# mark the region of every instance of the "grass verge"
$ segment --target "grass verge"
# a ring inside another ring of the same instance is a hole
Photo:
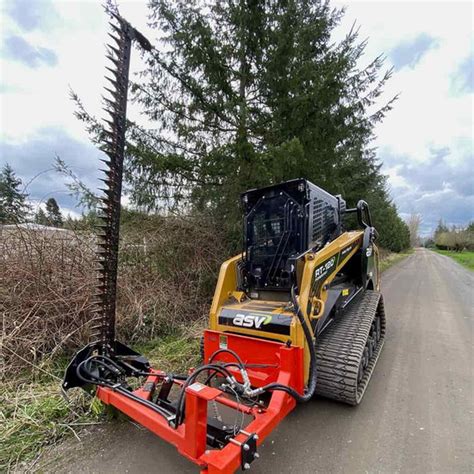
[[[0,472],[19,472],[32,470],[43,448],[60,440],[67,433],[74,434],[77,438],[77,433],[82,427],[100,423],[102,410],[100,403],[83,392],[72,393],[69,401],[64,400],[60,392],[59,366],[53,373],[43,367],[41,375],[31,374],[26,377],[22,377],[11,382],[2,383],[0,394],[0,421],[2,428],[0,435]]]
[[[380,271],[383,272],[389,268],[403,260],[414,252],[413,248],[403,252],[397,253],[389,253],[382,256],[380,260]]]
[[[102,404],[98,399],[92,398],[79,388],[68,392],[69,401],[64,400],[60,392],[60,385],[67,361],[63,360],[52,364],[34,367],[32,371],[20,376],[13,381],[2,383],[0,390],[0,423],[2,427],[0,435],[0,472],[18,472],[34,470],[34,466],[44,448],[53,445],[68,435],[74,435],[78,440],[82,428],[103,422],[105,418],[105,411]],[[153,366],[168,371],[186,373],[187,369],[198,364],[200,355],[198,334],[202,333],[203,319],[183,328],[179,329],[170,334],[143,344],[132,344],[133,348],[146,356]]]
[[[465,267],[474,272],[474,251],[464,251],[460,252],[444,250],[434,249],[437,253],[447,256],[451,258]]]

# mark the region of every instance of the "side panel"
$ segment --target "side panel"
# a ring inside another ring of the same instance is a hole
[[[300,289],[299,303],[302,311],[307,319],[307,323],[311,326],[311,314],[314,298],[318,298],[324,306],[328,298],[328,293],[325,287],[332,281],[341,269],[358,250],[362,244],[363,231],[355,231],[353,232],[346,232],[329,244],[324,249],[314,254],[309,252],[305,257],[305,263],[300,284],[299,285]],[[310,357],[302,329],[298,331],[298,337],[295,343],[299,346],[304,348],[305,384],[309,375],[309,365]]]
[[[233,292],[237,290],[237,264],[242,258],[242,253],[224,262],[221,266],[212,303],[210,311],[209,329],[216,330],[218,329],[218,314],[221,308],[228,299],[229,299]]]

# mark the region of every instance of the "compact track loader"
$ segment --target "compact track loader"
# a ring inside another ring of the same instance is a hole
[[[368,205],[362,200],[350,210],[341,196],[334,196],[302,178],[243,193],[241,197],[243,212],[243,252],[222,264],[210,312],[209,325],[202,337],[202,365],[183,375],[167,373],[152,367],[144,357],[115,339],[115,311],[121,188],[124,151],[129,59],[133,40],[146,50],[152,49],[150,43],[118,14],[112,12],[113,44],[108,54],[112,62],[111,98],[107,100],[108,128],[104,133],[105,185],[97,254],[98,278],[96,312],[90,344],[77,353],[67,369],[63,383],[64,391],[77,387],[89,388],[106,404],[114,407],[176,447],[180,453],[198,465],[203,473],[230,473],[240,468],[246,471],[259,456],[258,447],[283,418],[297,405],[319,395],[353,405],[361,401],[384,343],[385,319],[383,300],[379,290],[378,251],[374,242],[377,235],[372,223]],[[344,230],[348,214],[355,214],[359,230]]]

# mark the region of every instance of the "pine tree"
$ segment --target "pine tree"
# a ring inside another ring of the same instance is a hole
[[[22,183],[21,179],[17,177],[12,168],[8,163],[2,169],[0,176],[0,224],[13,224],[23,222],[26,218],[30,208],[27,202],[27,195],[21,191],[21,187]]]
[[[434,235],[436,241],[436,237],[441,234],[449,231],[449,229],[442,219],[441,218],[438,222],[437,228],[435,230]]]
[[[54,198],[49,198],[46,203],[46,215],[50,225],[54,227],[63,227],[63,218],[59,206]]]
[[[270,2],[247,0],[218,1],[201,3],[172,0],[151,0],[150,19],[162,38],[151,56],[147,54],[147,65],[138,83],[132,84],[132,97],[141,105],[151,124],[148,129],[129,122],[128,131],[126,177],[130,185],[132,203],[143,209],[155,210],[164,205],[189,207],[211,213],[219,226],[229,228],[229,237],[238,235],[240,226],[238,196],[243,190],[303,176],[334,194],[342,194],[351,207],[362,197],[379,205],[377,223],[380,233],[391,232],[395,226],[403,234],[393,246],[400,247],[405,237],[405,228],[390,201],[372,144],[374,127],[392,107],[392,101],[381,105],[377,102],[391,71],[383,71],[383,58],[377,57],[364,68],[358,66],[366,44],[358,39],[358,30],[351,30],[340,44],[333,44],[331,35],[343,16],[343,10],[331,8],[328,1],[308,0],[277,0]],[[85,112],[76,96],[78,117],[86,122],[96,141],[100,141],[101,133],[96,120]]]
[[[374,124],[383,118],[390,104],[369,113],[390,74],[379,76],[383,61],[378,57],[365,69],[357,70],[357,62],[365,49],[365,43],[358,43],[357,31],[351,31],[343,42],[334,48],[330,41],[331,32],[341,19],[343,12],[331,9],[327,2],[299,1],[255,2],[251,1],[215,2],[207,9],[166,0],[154,0],[151,5],[155,26],[165,31],[168,53],[156,52],[143,76],[144,83],[135,86],[136,97],[142,104],[150,119],[157,122],[159,134],[134,128],[132,133],[137,145],[130,148],[132,178],[141,192],[148,178],[162,190],[161,196],[139,192],[134,196],[138,201],[169,197],[172,189],[191,189],[194,203],[217,205],[222,213],[222,198],[230,194],[233,207],[237,194],[247,188],[292,178],[304,176],[333,192],[344,192],[349,199],[360,194],[361,183],[369,190],[379,178],[373,151],[369,148]]]
[[[36,224],[43,225],[47,226],[50,225],[48,218],[46,215],[46,214],[40,206],[35,214],[34,220]]]

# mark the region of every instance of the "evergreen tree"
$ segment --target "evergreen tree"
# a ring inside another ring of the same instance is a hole
[[[59,206],[54,198],[49,198],[46,203],[46,213],[49,224],[54,227],[63,227],[63,218]]]
[[[40,206],[35,214],[34,220],[36,224],[43,225],[47,226],[50,225],[48,218],[46,214]]]
[[[200,3],[171,0],[151,0],[150,17],[152,24],[160,33],[162,43],[147,58],[147,65],[138,83],[132,85],[132,97],[141,105],[151,124],[148,129],[128,123],[126,179],[130,185],[132,203],[143,209],[156,210],[165,204],[169,206],[183,205],[213,214],[217,226],[228,228],[228,236],[237,244],[240,232],[238,196],[243,190],[303,176],[334,194],[342,194],[351,207],[362,197],[378,208],[376,222],[380,232],[396,248],[405,246],[406,228],[389,199],[372,144],[374,127],[392,107],[392,101],[378,106],[377,101],[391,72],[383,70],[383,58],[377,57],[364,68],[358,66],[367,44],[358,40],[358,30],[351,30],[340,44],[333,44],[331,35],[343,16],[343,10],[331,8],[328,1],[308,0],[277,0],[270,2],[237,0]],[[87,114],[75,96],[78,106],[77,116],[86,122],[96,141],[100,142],[102,135],[99,122]]]
[[[26,218],[30,208],[27,202],[27,195],[21,191],[21,187],[22,183],[21,179],[17,177],[12,168],[8,163],[2,169],[0,176],[0,224],[11,224],[23,222]]]
[[[391,107],[390,103],[372,111],[389,73],[380,74],[383,62],[379,57],[360,71],[357,66],[366,44],[358,42],[357,31],[351,31],[339,45],[333,46],[329,38],[344,12],[331,8],[328,3],[302,0],[267,2],[240,1],[212,3],[207,9],[166,0],[155,0],[150,4],[155,26],[165,32],[168,52],[156,51],[142,77],[143,82],[134,86],[135,95],[152,121],[157,122],[157,131],[130,128],[129,171],[135,203],[152,206],[172,197],[176,199],[190,198],[193,207],[215,210],[221,225],[239,226],[237,199],[239,193],[246,189],[304,176],[330,192],[343,194],[351,205],[374,189],[384,192],[384,181],[370,145],[374,126]],[[388,210],[389,201],[386,195],[381,204]]]
[[[436,239],[436,237],[443,233],[449,232],[449,229],[442,219],[440,219],[434,233],[435,241]]]
[[[334,48],[330,41],[331,32],[341,19],[343,11],[331,9],[328,3],[301,0],[268,2],[240,1],[211,3],[210,8],[202,8],[166,0],[154,0],[151,5],[155,26],[165,31],[168,53],[156,52],[150,60],[141,85],[135,85],[136,97],[142,104],[151,120],[157,121],[159,134],[134,128],[132,134],[137,146],[129,148],[131,175],[138,191],[133,197],[139,202],[154,204],[157,198],[186,197],[190,189],[194,205],[213,205],[221,211],[235,208],[236,196],[245,189],[287,179],[304,176],[332,192],[342,192],[350,200],[360,197],[361,188],[371,189],[380,179],[373,151],[367,146],[372,138],[372,128],[391,106],[387,105],[369,114],[389,75],[385,74],[379,79],[382,62],[378,57],[366,69],[358,70],[356,65],[366,45],[357,41],[357,31],[351,31],[343,42]],[[162,191],[161,195],[148,194],[150,179]],[[186,190],[176,194],[176,189]]]

